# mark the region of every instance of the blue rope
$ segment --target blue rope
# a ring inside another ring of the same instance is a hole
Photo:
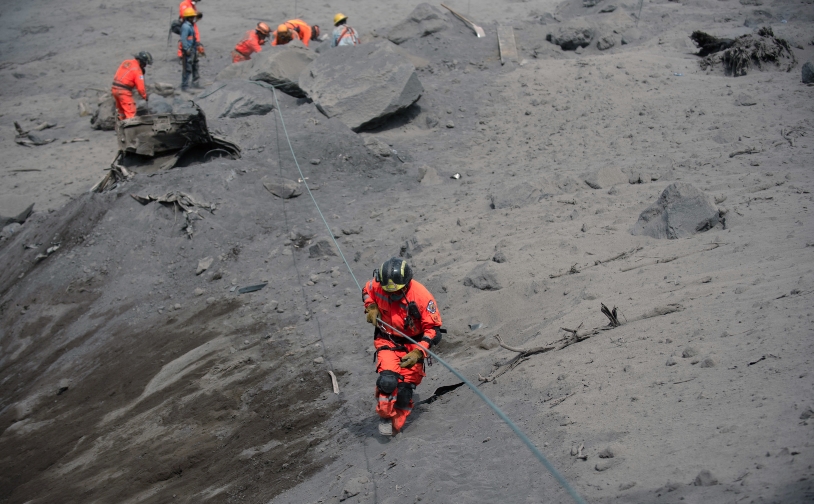
[[[506,414],[485,395],[482,391],[448,363],[435,353],[428,349],[424,349],[428,354],[440,363],[462,381],[504,421],[567,492],[577,504],[587,504],[576,491],[534,444]],[[361,293],[362,289],[351,268],[344,256],[339,245],[334,238],[331,229],[323,215],[306,181],[295,154],[287,132],[277,98],[276,89],[272,86],[276,106],[287,141],[300,176],[315,206],[339,252],[339,253]],[[413,344],[417,345],[419,343],[395,327],[377,318],[378,323],[390,329],[399,335],[405,338]]]

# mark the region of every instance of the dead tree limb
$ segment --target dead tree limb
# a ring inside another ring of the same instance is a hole
[[[567,271],[561,273],[548,275],[551,279],[556,278],[571,274],[577,274],[589,268],[602,264],[626,258],[643,249],[643,247],[637,247],[630,250],[622,252],[610,258],[603,260],[597,260],[592,264],[585,265],[581,269],[575,264]]]
[[[677,256],[667,258],[657,259],[656,261],[629,267],[621,268],[620,271],[625,272],[644,267],[652,265],[666,263],[671,262],[677,259],[685,257],[698,253],[709,251],[716,249],[722,245],[721,243],[714,243],[710,245],[710,246],[700,250]]]

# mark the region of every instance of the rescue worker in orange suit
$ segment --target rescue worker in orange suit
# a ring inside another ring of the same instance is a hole
[[[145,67],[152,64],[153,60],[151,54],[145,51],[140,51],[133,59],[125,60],[119,67],[114,77],[112,88],[112,92],[118,112],[118,117],[120,120],[132,118],[136,116],[137,108],[132,93],[134,89],[146,100],[147,96],[144,80]]]
[[[287,44],[293,40],[300,39],[307,48],[310,41],[319,39],[320,33],[320,29],[318,25],[311,26],[299,19],[286,21],[286,22],[278,26],[277,30],[272,35],[272,46],[283,45]]]
[[[192,0],[182,0],[179,6],[179,17],[183,22],[184,18],[184,11],[189,8],[193,9],[199,21],[204,15],[197,10],[197,5],[201,0],[194,1]],[[195,23],[194,28],[195,39],[198,45],[199,54],[205,55],[205,51],[204,47],[200,42],[199,28]],[[179,40],[177,58],[183,58],[183,50],[181,41]]]
[[[374,271],[374,278],[367,282],[362,290],[367,322],[375,325],[374,341],[378,378],[376,384],[377,412],[380,417],[379,432],[387,437],[401,430],[413,407],[412,395],[416,386],[420,384],[424,375],[424,360],[428,355],[426,350],[441,341],[442,321],[439,309],[433,295],[421,284],[412,278],[412,269],[403,259],[394,257],[384,262],[378,270]],[[417,345],[400,335],[393,327],[413,339]]]
[[[263,22],[259,22],[254,30],[248,31],[242,40],[237,44],[232,52],[232,62],[235,63],[250,60],[251,54],[262,51],[262,47],[266,42],[271,32],[269,26]]]
[[[198,56],[199,52],[197,43],[195,39],[194,28],[197,19],[197,15],[192,8],[187,8],[184,12],[184,22],[181,27],[182,61],[182,80],[181,91],[188,91],[191,76],[193,88],[200,88],[199,80],[198,61]]]

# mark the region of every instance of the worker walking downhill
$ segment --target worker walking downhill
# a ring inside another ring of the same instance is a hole
[[[377,412],[380,417],[379,431],[382,435],[390,436],[401,430],[413,407],[412,392],[425,376],[424,360],[428,355],[426,350],[441,341],[442,321],[439,309],[433,295],[421,284],[412,278],[412,269],[403,259],[393,257],[385,262],[374,273],[374,278],[367,282],[362,290],[367,322],[375,325],[374,341],[378,378],[376,384]],[[419,344],[411,343],[408,339],[398,334],[393,326],[414,340]]]
[[[199,80],[198,61],[199,48],[195,34],[194,27],[197,17],[197,13],[192,8],[188,8],[183,12],[184,22],[181,27],[182,65],[182,83],[181,87],[182,91],[187,91],[190,84],[190,76],[192,80],[192,87],[196,88],[200,88]]]
[[[202,0],[192,1],[194,0],[182,0],[179,5],[179,18],[183,23],[184,17],[184,12],[190,8],[194,10],[196,14],[196,20],[200,20],[203,17],[203,13],[199,12],[196,5]],[[197,41],[199,54],[205,54],[204,46],[201,44],[199,32],[199,28],[196,23],[194,26],[195,41]],[[183,60],[183,50],[181,41],[179,41],[178,48],[178,58]]]
[[[271,32],[269,26],[263,22],[259,22],[254,30],[248,31],[242,40],[237,44],[232,52],[232,62],[235,63],[250,60],[253,53],[262,51],[262,47],[266,42]]]
[[[279,25],[276,31],[272,32],[272,46],[283,45],[287,44],[293,40],[301,40],[306,47],[309,46],[310,41],[319,39],[320,33],[320,29],[318,25],[311,26],[299,19],[293,19]]]
[[[335,28],[332,34],[331,47],[346,46],[352,46],[359,45],[361,42],[355,29],[347,25],[347,16],[341,13],[337,13],[334,17],[334,24]]]
[[[117,71],[114,77],[111,91],[114,98],[118,114],[120,120],[128,119],[136,116],[137,108],[132,93],[135,88],[143,99],[147,100],[147,95],[144,80],[145,67],[152,64],[153,60],[151,54],[145,51],[141,51],[131,59],[123,61]]]

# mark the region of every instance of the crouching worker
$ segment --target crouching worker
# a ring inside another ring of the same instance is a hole
[[[424,360],[428,355],[426,350],[441,340],[442,319],[434,296],[421,284],[412,278],[412,270],[404,260],[394,257],[385,262],[374,273],[374,278],[367,282],[362,290],[367,322],[375,325],[374,341],[378,378],[376,384],[377,412],[380,417],[379,432],[388,437],[401,430],[413,407],[412,392],[425,376]],[[414,344],[396,331],[401,331],[419,344]]]
[[[262,51],[262,47],[266,42],[271,32],[270,28],[265,22],[259,22],[254,30],[247,32],[243,39],[237,44],[232,52],[232,62],[235,63],[250,60],[251,54]]]
[[[137,108],[132,93],[134,89],[146,100],[147,96],[144,80],[145,67],[152,64],[153,60],[151,54],[145,51],[141,51],[131,59],[122,62],[115,75],[113,82],[111,91],[114,98],[118,114],[120,120],[128,119],[136,116]]]

